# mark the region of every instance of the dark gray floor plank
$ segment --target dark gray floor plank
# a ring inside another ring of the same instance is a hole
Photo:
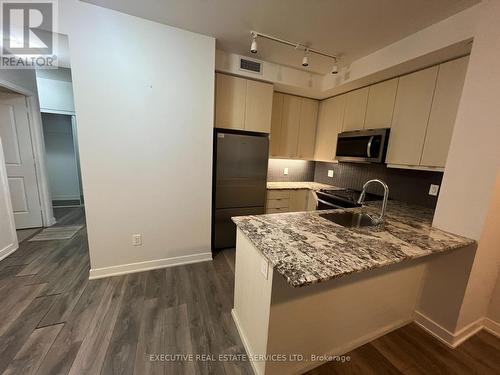
[[[15,357],[3,375],[14,375],[18,374],[29,375],[34,375],[36,372],[47,352],[62,328],[64,324],[59,324],[51,326],[37,329],[35,329]]]
[[[4,371],[11,363],[15,356],[25,343],[33,332],[39,322],[47,312],[52,304],[54,299],[53,295],[46,297],[35,298],[29,305],[9,327],[7,331],[0,337],[0,373]]]
[[[37,373],[41,375],[66,374],[71,367],[73,362],[88,331],[91,322],[97,308],[100,303],[110,279],[106,280],[94,280],[89,282],[83,293],[60,333],[42,362]]]
[[[101,370],[118,314],[125,291],[126,283],[125,284],[126,276],[111,278],[103,297],[90,324],[86,335],[80,347],[76,357],[69,372],[70,375],[99,374]]]
[[[41,292],[46,285],[30,285],[14,287],[10,289],[0,305],[0,337],[9,329],[10,325],[14,323],[24,311]]]
[[[66,321],[73,310],[86,287],[88,283],[88,269],[85,267],[80,270],[74,280],[67,286],[67,291],[57,296],[53,305],[47,314],[42,320],[38,326],[41,327],[61,323]]]
[[[134,364],[144,305],[144,298],[146,273],[135,273],[127,276],[127,286],[124,297],[121,302],[120,310],[106,354],[101,372],[101,374],[133,374],[134,368]]]
[[[191,338],[187,306],[188,305],[184,304],[179,306],[167,308],[166,312],[164,325],[165,347],[165,354],[173,355],[190,355],[194,354]],[[195,365],[193,361],[183,360],[179,360],[175,361],[169,361],[165,363],[165,374],[196,374]]]
[[[155,356],[165,353],[164,328],[164,323],[166,312],[159,298],[149,299],[144,302],[144,310],[138,340],[135,358],[134,375],[141,375],[146,374],[155,375],[163,375],[165,362],[154,360]]]

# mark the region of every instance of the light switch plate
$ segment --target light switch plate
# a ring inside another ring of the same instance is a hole
[[[284,175],[288,175],[288,171],[289,173],[288,168],[284,168],[283,173]]]
[[[261,264],[261,272],[265,279],[267,280],[268,278],[268,262],[266,260],[262,259]]]
[[[328,177],[333,178],[334,172],[333,170],[328,170]]]
[[[430,187],[429,191],[429,195],[433,196],[437,196],[439,191],[440,185],[431,184]]]

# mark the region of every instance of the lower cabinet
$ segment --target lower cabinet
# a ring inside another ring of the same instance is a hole
[[[293,212],[308,211],[316,210],[316,201],[314,192],[312,190],[304,189],[288,189],[278,190],[272,189],[274,190],[267,190],[267,194],[266,213],[270,214],[273,213]]]

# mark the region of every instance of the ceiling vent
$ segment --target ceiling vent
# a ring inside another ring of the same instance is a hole
[[[262,74],[262,63],[258,61],[252,60],[246,58],[240,57],[240,70],[259,74]]]

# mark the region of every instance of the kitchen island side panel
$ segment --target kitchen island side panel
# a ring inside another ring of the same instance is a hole
[[[241,339],[249,356],[265,356],[267,349],[269,314],[271,303],[271,295],[273,280],[273,269],[266,259],[255,247],[240,229],[237,229],[235,274],[234,305],[232,315]],[[265,370],[265,361],[251,361],[252,367],[256,374],[263,375]],[[265,268],[267,277],[262,273]]]
[[[311,361],[311,355],[341,355],[380,336],[400,327],[412,321],[416,304],[419,297],[426,264],[424,260],[414,260],[384,268],[346,276],[326,282],[297,288],[291,287],[281,275],[274,270],[273,280],[267,349],[268,356],[277,353],[293,356],[300,353],[307,361],[274,361],[266,363],[265,375],[282,374],[300,374],[321,364],[325,361]]]

